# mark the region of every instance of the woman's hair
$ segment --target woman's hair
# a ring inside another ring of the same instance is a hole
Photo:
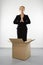
[[[24,6],[20,6],[19,9],[20,11],[22,7],[23,10],[25,10],[25,7]]]

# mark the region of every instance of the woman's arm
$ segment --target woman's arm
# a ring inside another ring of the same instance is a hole
[[[26,16],[26,24],[30,24],[31,22],[27,14]]]
[[[18,24],[18,15],[17,15],[14,20],[13,22],[14,24]]]

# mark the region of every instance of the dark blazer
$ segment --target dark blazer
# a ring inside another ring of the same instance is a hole
[[[28,24],[32,23],[31,22],[28,16],[29,15],[25,15],[24,13],[24,18],[23,18],[25,26],[27,24]],[[15,24],[19,24],[21,19],[20,15],[16,15],[16,16],[13,22]]]
[[[25,22],[20,22],[21,18],[20,15],[17,15],[13,22],[14,24],[18,24],[17,31],[17,36],[18,38],[22,38],[24,42],[25,41],[27,40],[27,28],[26,24],[30,24],[31,22],[28,16],[29,15],[24,15],[23,19],[24,21]]]

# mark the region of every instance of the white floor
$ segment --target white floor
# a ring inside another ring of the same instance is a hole
[[[23,61],[16,59],[12,59],[12,50],[10,49],[1,49],[0,47],[0,65],[43,65],[43,49],[31,49],[31,57],[28,59],[24,61]]]

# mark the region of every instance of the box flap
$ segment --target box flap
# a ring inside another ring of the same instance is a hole
[[[14,44],[19,43],[23,43],[23,40],[21,39],[10,38],[9,40],[13,43],[16,43]]]
[[[29,40],[25,41],[25,43],[29,43],[35,40],[36,39],[27,39]]]

